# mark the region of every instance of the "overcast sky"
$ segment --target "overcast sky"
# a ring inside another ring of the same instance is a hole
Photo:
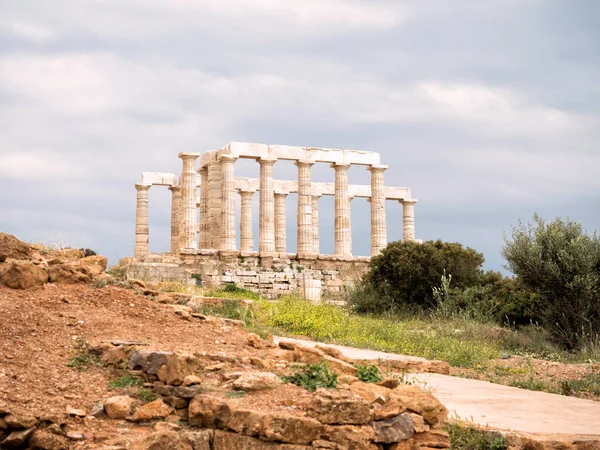
[[[597,0],[217,0],[0,0],[0,229],[31,241],[94,248],[114,262],[133,253],[136,183],[142,171],[181,172],[180,151],[203,152],[236,141],[377,151],[388,168],[386,185],[410,187],[416,199],[416,237],[460,242],[485,254],[487,268],[500,270],[504,263],[500,254],[503,238],[520,219],[528,222],[536,211],[548,219],[560,216],[580,221],[589,232],[600,229],[600,4]],[[150,190],[150,251],[169,249],[170,192],[158,186]],[[369,205],[363,198],[352,201],[354,254],[369,255]],[[333,252],[333,199],[321,201],[321,251]],[[401,239],[402,209],[397,202],[388,201],[388,240]],[[295,251],[295,196],[288,199],[288,251]],[[246,160],[236,164],[236,175],[258,177],[258,163]],[[333,170],[321,163],[312,168],[314,181],[333,181]],[[351,184],[369,184],[369,173],[362,167],[352,167],[349,174]],[[275,178],[296,178],[295,167],[289,162],[275,164]]]

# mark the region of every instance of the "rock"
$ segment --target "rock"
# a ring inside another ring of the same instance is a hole
[[[262,340],[259,335],[258,335],[254,333],[249,333],[247,339],[248,341],[248,345],[257,349],[263,348],[262,347]]]
[[[259,436],[271,441],[278,441],[295,444],[308,444],[318,438],[322,425],[316,420],[311,418],[279,413],[262,413],[264,416],[262,428],[259,431]]]
[[[250,357],[251,364],[259,368],[266,369],[272,368],[271,367],[271,363],[267,360],[261,358],[255,357]]]
[[[361,426],[350,425],[332,426],[326,425],[321,428],[320,439],[336,443],[344,449],[348,448],[353,449],[365,449],[378,448],[372,443],[375,438],[375,433],[372,427],[367,425],[359,425]]]
[[[12,289],[28,289],[33,287],[40,286],[48,282],[48,273],[38,266],[28,261],[19,261],[10,259],[0,266],[0,284],[4,285]]]
[[[231,413],[231,408],[225,400],[206,395],[196,395],[190,402],[188,410],[190,425],[201,428],[224,428],[229,420]]]
[[[36,426],[38,422],[34,416],[28,415],[16,415],[11,414],[3,418],[6,425],[10,428],[15,429],[26,429],[31,428]]]
[[[67,406],[66,409],[67,414],[71,416],[82,417],[83,417],[87,416],[87,412],[84,408],[80,409],[74,408],[70,406]]]
[[[24,447],[27,441],[35,430],[35,427],[33,427],[28,429],[16,431],[11,432],[4,440],[0,442],[0,445],[4,446],[8,448],[17,447]]]
[[[75,283],[87,283],[92,281],[92,275],[89,268],[78,261],[76,262],[72,262],[50,265],[48,269],[49,280],[54,283],[74,284]]]
[[[189,375],[184,378],[183,385],[186,386],[198,385],[202,383],[202,379],[199,377],[195,375]]]
[[[8,415],[11,414],[11,410],[8,405],[7,403],[0,399],[0,417],[3,417]]]
[[[64,248],[62,249],[54,250],[54,253],[58,256],[64,258],[62,259],[71,260],[75,260],[84,258],[86,256],[84,251],[82,249],[68,248]]]
[[[192,355],[183,354],[179,355],[169,355],[165,364],[161,366],[157,373],[158,379],[166,384],[178,386],[182,384],[186,376],[195,374],[199,369],[200,366],[198,360]]]
[[[412,418],[407,412],[400,415],[383,421],[376,421],[372,424],[376,434],[375,442],[388,444],[403,441],[412,437],[414,433],[414,423]]]
[[[135,442],[133,446],[133,450],[192,450],[192,448],[188,442],[183,439],[176,431],[160,431],[159,432],[155,432],[148,435],[140,441]]]
[[[278,345],[279,345],[279,347],[285,350],[294,350],[299,344],[289,341],[280,341]]]
[[[450,448],[450,439],[448,433],[444,431],[436,429],[432,429],[427,432],[422,433],[418,433],[413,436],[414,441],[423,447],[442,448]]]
[[[163,400],[167,405],[171,406],[176,409],[186,408],[187,407],[189,403],[187,399],[182,398],[173,396],[168,396],[163,398]]]
[[[174,355],[170,352],[162,351],[152,351],[148,356],[146,360],[145,364],[142,368],[145,372],[152,375],[156,375],[162,366],[165,365],[169,356]]]
[[[190,399],[198,395],[203,393],[204,391],[203,387],[199,385],[195,385],[193,386],[187,386],[189,387],[182,386],[176,387],[172,392],[173,396],[178,397],[184,399]]]
[[[353,383],[350,387],[350,390],[371,404],[374,403],[384,404],[388,400],[390,392],[390,389],[370,383],[360,382]]]
[[[67,422],[68,418],[67,414],[61,413],[46,413],[38,416],[39,422],[46,423],[50,423],[58,425],[63,425]]]
[[[350,364],[354,363],[355,361],[351,359],[344,356],[342,352],[336,348],[327,346],[326,345],[316,344],[315,348],[332,357]]]
[[[419,414],[410,413],[411,418],[412,417],[414,424],[415,433],[420,433],[425,432],[430,430],[430,426],[426,424],[422,416],[418,415]]]
[[[107,258],[99,255],[93,256],[87,256],[80,260],[80,263],[88,268],[92,276],[97,276],[105,273],[107,266]]]
[[[104,413],[104,402],[100,400],[95,403],[94,404],[90,410],[88,414],[90,416],[97,417]]]
[[[199,430],[197,431],[186,431],[181,434],[184,439],[190,444],[193,450],[213,450],[212,444],[214,437],[214,430]]]
[[[378,386],[382,386],[387,388],[390,389],[394,389],[399,386],[400,382],[400,380],[395,378],[387,378],[383,380],[376,383]]]
[[[390,392],[390,403],[396,403],[400,405],[404,405],[407,409],[422,416],[429,425],[435,425],[444,421],[448,414],[447,409],[443,406],[439,400],[430,393],[424,391],[417,386],[401,385]]]
[[[142,422],[165,418],[173,411],[172,407],[165,404],[162,399],[159,398],[151,402],[139,407],[132,416],[128,417],[127,416],[127,420],[138,422]]]
[[[104,408],[106,413],[109,418],[114,419],[124,419],[129,416],[130,416],[136,402],[134,399],[128,396],[114,396],[109,398],[104,401]]]
[[[155,423],[152,427],[153,431],[159,432],[162,431],[178,431],[182,429],[181,425],[177,423],[166,421],[163,422],[161,421]],[[174,417],[179,421],[181,419],[177,416],[173,416]],[[166,417],[168,418],[172,416]]]
[[[330,390],[319,388],[314,395],[311,407],[308,413],[324,424],[351,424],[360,425],[369,423],[372,419],[373,415],[369,403],[359,396],[348,390]]]
[[[248,391],[253,391],[273,389],[282,384],[281,379],[275,374],[268,372],[246,372],[234,381],[232,385],[234,389]]]
[[[49,432],[56,435],[63,436],[65,435],[65,433],[61,426],[57,424],[54,423],[45,428],[45,431]]]
[[[66,437],[71,440],[76,441],[81,441],[85,439],[84,435],[82,433],[71,431],[70,431],[66,433]]]
[[[33,259],[35,252],[34,248],[25,242],[19,240],[16,236],[0,232],[0,263],[4,263],[7,259],[22,260],[29,260]]]
[[[214,433],[213,443],[212,447],[199,447],[199,449],[204,450],[209,448],[213,450],[245,450],[249,449],[256,450],[310,450],[314,447],[309,446],[289,444],[284,444],[273,442],[266,442],[262,440],[247,436],[216,430]]]

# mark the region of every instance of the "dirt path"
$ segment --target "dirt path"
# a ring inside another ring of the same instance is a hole
[[[428,373],[414,374],[414,379],[433,392],[446,406],[453,415],[461,419],[492,428],[534,434],[579,436],[583,437],[600,436],[600,402],[516,388],[495,384],[489,382]],[[354,348],[329,344],[321,344],[339,349],[345,356],[354,359],[374,359],[410,361],[423,360],[415,357]],[[302,340],[276,337],[276,342],[283,340],[297,342],[307,346],[313,346],[318,343]]]

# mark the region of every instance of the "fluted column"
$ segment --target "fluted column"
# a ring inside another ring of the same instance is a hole
[[[209,190],[208,173],[208,169],[206,166],[199,169],[200,179],[200,224],[199,228],[200,234],[200,249],[210,249],[209,219],[208,218],[208,194]]]
[[[240,252],[252,252],[253,250],[252,214],[252,197],[255,191],[244,191],[240,190],[239,192],[241,199],[240,235]]]
[[[350,204],[350,200],[348,188],[348,174],[349,164],[331,164],[335,171],[335,209],[334,213],[335,217],[334,248],[335,248],[334,254],[337,256],[352,256],[351,228],[350,215],[351,217]]]
[[[312,195],[312,219],[313,241],[313,253],[318,255],[320,252],[319,215],[319,203],[320,195]]]
[[[179,156],[183,162],[183,168],[181,178],[181,189],[182,217],[180,221],[179,236],[180,234],[180,247],[187,249],[197,249],[197,226],[196,175],[195,162],[199,155],[190,153],[180,153]]]
[[[149,253],[149,236],[148,213],[148,192],[151,186],[139,183],[135,183],[135,187],[137,191],[136,214],[136,232],[134,254],[136,259],[141,259]]]
[[[417,201],[409,199],[400,201],[403,206],[403,241],[415,241],[415,229],[414,206]]]
[[[376,256],[384,249],[387,244],[386,214],[385,205],[386,200],[385,195],[384,173],[388,166],[371,166],[367,169],[371,172],[371,196],[370,200],[371,206],[371,256]]]
[[[275,254],[274,207],[273,174],[273,165],[277,159],[264,159],[262,158],[258,160],[260,167],[260,217],[259,251],[264,254]]]
[[[287,245],[286,228],[286,200],[287,194],[283,193],[274,193],[275,211],[275,249],[277,253],[287,253],[286,243]]]
[[[208,234],[207,240],[208,248],[217,250],[220,249],[221,227],[222,195],[221,189],[222,177],[221,163],[218,161],[213,161],[208,164],[208,226],[207,230]]]
[[[236,251],[236,213],[235,190],[235,175],[234,164],[238,157],[231,155],[222,155],[218,158],[221,163],[222,179],[221,185],[222,197],[221,232],[221,236],[219,249],[222,251]]]
[[[311,179],[311,171],[312,161],[295,161],[298,168],[298,200],[297,223],[297,254],[301,257],[314,254],[313,243],[312,218]]]
[[[168,189],[170,190],[172,195],[171,202],[171,248],[170,252],[173,254],[179,254],[179,233],[181,201],[181,188],[178,186],[170,186]]]

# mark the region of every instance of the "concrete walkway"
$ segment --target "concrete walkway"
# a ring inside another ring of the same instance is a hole
[[[460,378],[445,375],[426,373],[414,374],[414,379],[426,389],[431,391],[450,410],[450,416],[495,429],[532,434],[561,435],[588,437],[600,437],[600,402],[510,387],[483,381]],[[418,361],[424,359],[415,357],[320,343],[296,339],[276,337],[274,342],[291,341],[311,347],[318,344],[336,348],[349,358],[354,359]]]

